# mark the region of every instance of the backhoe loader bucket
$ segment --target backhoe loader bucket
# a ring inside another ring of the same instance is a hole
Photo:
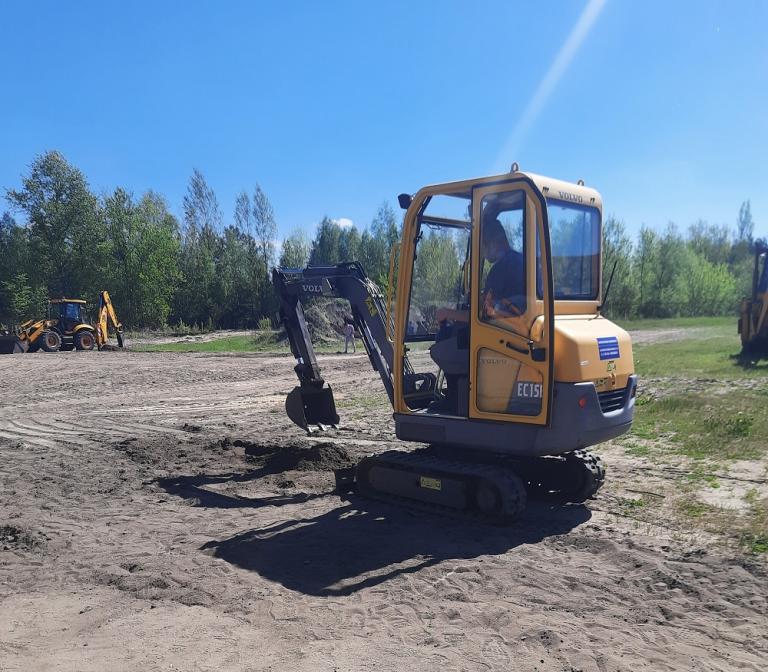
[[[310,432],[310,426],[317,425],[321,430],[326,425],[336,426],[340,420],[336,411],[335,402],[331,388],[328,386],[323,388],[295,387],[286,398],[285,407],[288,416],[296,425]]]
[[[22,341],[14,335],[0,335],[0,354],[10,354],[25,353],[28,349],[27,341]]]

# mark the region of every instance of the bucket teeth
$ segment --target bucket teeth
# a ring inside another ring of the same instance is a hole
[[[298,426],[308,431],[312,431],[310,426],[317,426],[324,430],[326,425],[335,427],[339,421],[339,417],[336,411],[334,398],[330,386],[320,388],[304,387],[295,387],[286,398],[285,406],[288,417]]]

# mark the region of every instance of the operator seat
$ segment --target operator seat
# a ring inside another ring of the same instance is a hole
[[[469,330],[467,325],[459,324],[441,326],[436,336],[436,341],[429,349],[430,356],[435,363],[444,373],[446,380],[446,395],[444,400],[436,401],[429,405],[427,411],[431,413],[438,413],[468,418],[469,375]]]

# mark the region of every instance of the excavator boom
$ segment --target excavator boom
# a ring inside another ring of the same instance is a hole
[[[286,398],[286,413],[294,423],[307,430],[314,426],[323,429],[326,425],[336,426],[339,420],[332,391],[321,375],[304,315],[302,300],[320,297],[346,298],[350,303],[354,326],[361,336],[372,366],[379,374],[391,401],[394,395],[391,370],[393,358],[392,343],[388,340],[385,323],[386,309],[385,300],[377,285],[370,280],[358,262],[321,266],[313,266],[302,269],[274,269],[273,284],[279,300],[279,317],[288,337],[291,351],[297,362],[294,369],[301,383]]]
[[[116,336],[118,347],[123,348],[123,327],[117,317],[108,292],[105,290],[100,293],[96,329],[96,341],[98,349],[101,350],[107,347],[107,341],[109,334],[109,325],[111,324]]]

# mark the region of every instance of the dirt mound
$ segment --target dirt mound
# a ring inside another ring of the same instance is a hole
[[[351,314],[351,309],[348,301],[341,299],[319,299],[305,309],[305,317],[309,331],[313,341],[319,341],[338,338],[343,328],[345,317]]]
[[[345,448],[331,442],[325,442],[313,444],[259,444],[242,440],[235,440],[232,445],[245,448],[245,452],[252,461],[269,473],[278,473],[286,471],[332,471],[336,469],[352,466],[354,462]]]
[[[139,563],[126,562],[116,566],[111,566],[106,569],[95,572],[94,577],[95,582],[99,584],[109,586],[128,594],[137,599],[153,601],[164,600],[169,600],[189,606],[199,605],[208,606],[213,602],[211,595],[206,591],[196,587],[190,587],[187,580],[182,576],[174,576],[167,572],[162,572],[155,569],[146,568]]]

